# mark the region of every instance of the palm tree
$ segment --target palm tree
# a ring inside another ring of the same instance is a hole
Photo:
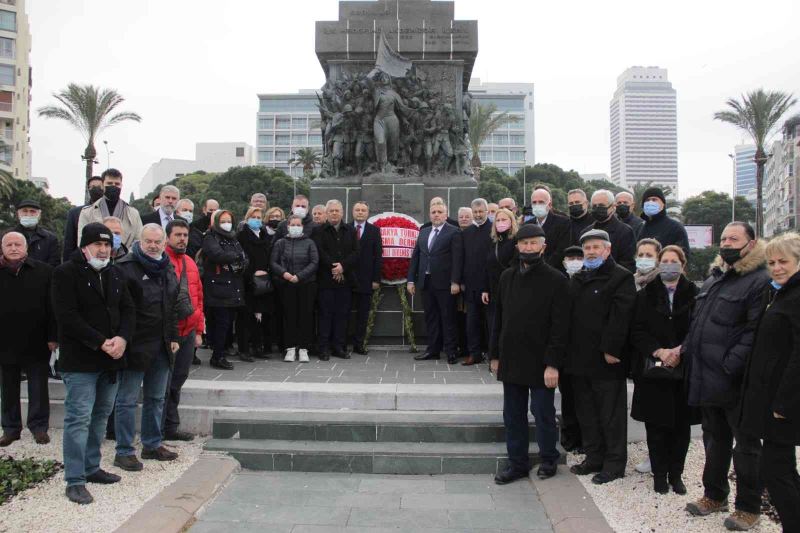
[[[288,162],[293,168],[302,167],[304,176],[308,176],[313,173],[314,169],[322,163],[322,155],[316,150],[309,147],[297,149],[294,154],[294,157],[288,160]]]
[[[768,157],[765,146],[783,116],[797,101],[792,94],[776,91],[768,91],[761,88],[741,96],[741,101],[730,97],[725,103],[730,109],[719,111],[714,114],[714,119],[729,123],[748,133],[756,147],[754,159],[757,166],[756,171],[756,235],[760,237],[763,233],[763,188],[764,170]]]
[[[38,116],[46,118],[55,118],[67,121],[84,136],[87,143],[82,159],[86,162],[86,178],[87,184],[93,173],[93,166],[97,152],[94,145],[97,135],[106,128],[128,120],[140,122],[142,118],[137,113],[129,112],[119,112],[112,115],[113,111],[124,102],[124,98],[113,89],[105,89],[91,85],[79,85],[71,82],[67,88],[53,94],[54,98],[63,106],[46,106],[38,109]]]
[[[486,141],[493,132],[505,124],[518,121],[517,117],[510,115],[506,112],[497,113],[497,106],[493,103],[486,105],[473,103],[469,119],[469,135],[471,147],[473,154],[471,163],[474,171],[477,173],[482,165],[479,155],[480,146]]]

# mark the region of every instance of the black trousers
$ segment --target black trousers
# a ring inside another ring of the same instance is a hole
[[[561,414],[562,418],[561,437],[561,442],[565,447],[582,446],[582,442],[581,429],[576,410],[574,389],[571,375],[563,373],[559,377],[559,382],[558,386],[561,394]]]
[[[672,481],[682,476],[689,445],[691,428],[688,422],[678,421],[675,427],[667,427],[645,423],[648,448],[653,475],[668,475]]]
[[[457,338],[455,310],[455,303],[449,289],[441,290],[426,289],[421,291],[422,295],[424,314],[427,332],[428,353],[439,354],[443,348],[448,357],[457,357]]]
[[[759,515],[760,510],[762,487],[759,471],[759,464],[761,452],[761,443],[759,439],[738,431],[738,408],[702,407],[702,424],[706,458],[703,474],[704,496],[717,501],[727,501],[730,490],[728,476],[732,458],[737,481],[737,489],[735,509]],[[733,444],[734,438],[736,442],[735,448]]]
[[[271,345],[271,324],[270,315],[266,313],[262,313],[262,318],[261,322],[256,320],[255,313],[246,307],[242,307],[237,310],[236,327],[237,343],[239,351],[246,353],[249,349],[253,349],[269,353]]]
[[[296,284],[289,284],[283,286],[282,290],[284,342],[287,348],[298,348],[309,349],[312,342],[313,326],[312,314],[316,293],[316,283]]]
[[[788,532],[800,531],[800,476],[797,471],[796,456],[796,447],[792,444],[784,444],[764,439],[760,465],[762,478],[769,493],[770,500],[777,510],[783,527],[783,531]]]
[[[179,348],[175,355],[175,362],[168,382],[163,413],[163,432],[164,434],[173,432],[177,430],[180,424],[180,418],[178,410],[180,399],[181,389],[188,377],[194,353],[195,337],[195,332],[193,331],[179,340]]]
[[[204,309],[207,320],[207,333],[210,337],[210,343],[212,347],[212,358],[218,359],[224,357],[227,344],[228,335],[238,308],[219,307],[213,306]]]
[[[503,416],[505,428],[508,457],[512,469],[527,473],[531,468],[529,452],[529,423],[527,415],[529,395],[530,391],[530,410],[534,417],[536,426],[536,437],[542,461],[546,463],[556,463],[561,456],[556,447],[558,435],[554,397],[555,389],[533,387],[503,382],[504,398]]]
[[[355,325],[352,338],[352,343],[354,347],[363,347],[365,341],[367,326],[373,293],[373,291],[367,292],[353,292],[352,297],[355,307],[356,314],[355,319]]]
[[[574,390],[576,411],[580,425],[587,462],[593,466],[602,466],[602,471],[616,475],[624,474],[627,457],[627,388],[625,379],[597,379],[589,377],[571,375]]]
[[[464,294],[464,300],[466,308],[466,323],[467,351],[464,355],[472,356],[478,358],[487,351],[488,344],[487,311],[487,306],[482,303],[481,296],[481,292],[467,289]]]
[[[273,312],[269,315],[271,331],[272,333],[270,341],[276,343],[280,352],[285,351],[286,347],[284,340],[283,313],[283,291],[279,290],[279,286],[272,292],[273,302]],[[265,351],[267,352],[271,351],[271,346],[265,346]]]
[[[45,431],[49,430],[49,417],[50,413],[48,384],[49,366],[49,360],[43,359],[26,363],[22,365],[4,364],[0,366],[2,377],[0,381],[0,401],[2,405],[1,422],[4,434],[19,435],[22,430],[22,423],[20,393],[21,387],[21,373],[23,369],[27,376],[28,400],[27,426],[32,433]]]
[[[318,290],[319,326],[318,348],[321,353],[329,349],[345,351],[346,345],[347,321],[351,306],[352,293],[350,287],[340,287],[338,288],[322,288]]]

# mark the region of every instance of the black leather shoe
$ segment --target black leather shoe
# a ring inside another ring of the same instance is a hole
[[[448,364],[452,364],[450,365],[456,364],[457,360],[457,357],[453,356],[448,356],[447,360]]]
[[[667,494],[669,491],[669,486],[667,482],[666,475],[654,475],[654,491],[659,494]]]
[[[319,353],[319,360],[322,361],[329,361],[330,359],[330,355],[328,351],[326,350]]]
[[[194,434],[185,431],[177,430],[165,432],[163,440],[168,441],[184,441],[186,442],[194,440]]]
[[[210,366],[214,368],[222,369],[227,370],[232,370],[235,366],[224,357],[219,358],[212,358],[210,361]]]
[[[584,460],[583,462],[576,465],[574,465],[570,468],[570,472],[576,475],[586,475],[603,471],[601,465],[594,466],[589,464]]]
[[[333,356],[341,359],[349,359],[351,358],[349,353],[340,349],[335,349],[331,352]]]
[[[602,471],[594,476],[591,480],[593,484],[600,485],[608,483],[621,478],[625,475],[621,473],[614,473],[606,472]]]
[[[76,485],[72,486],[68,486],[65,491],[66,497],[71,501],[75,503],[83,505],[87,504],[91,504],[93,502],[93,498],[84,485]]]
[[[416,356],[414,356],[414,359],[419,361],[428,360],[437,360],[441,359],[439,354],[434,354],[427,352],[424,353]]]
[[[528,472],[516,470],[510,468],[506,470],[497,474],[494,479],[494,482],[499,485],[503,485],[525,478],[529,476]]]
[[[353,346],[353,352],[360,355],[366,355],[370,352],[369,351],[364,345]]]
[[[680,476],[675,476],[677,477],[670,476],[669,480],[669,484],[670,484],[674,493],[681,495],[687,495],[687,489]]]
[[[241,361],[250,363],[254,362],[254,359],[248,353],[244,352],[240,352],[236,354]]]
[[[570,440],[566,441],[562,441],[562,446],[565,451],[578,453],[581,448],[581,443],[575,441]]]
[[[4,433],[0,438],[0,447],[6,447],[15,441],[20,440],[20,434],[14,434]]]
[[[135,455],[125,456],[116,455],[114,460],[113,465],[126,471],[135,472],[143,470],[143,464],[137,459]]]
[[[99,468],[97,471],[90,475],[85,477],[88,483],[107,484],[113,484],[119,482],[122,478],[118,475],[107,472]]]
[[[537,471],[537,477],[540,479],[547,479],[555,476],[557,472],[557,464],[554,462],[543,462],[539,467]]]
[[[269,350],[261,350],[253,347],[250,354],[252,358],[262,360],[269,360],[270,358],[269,354]]]

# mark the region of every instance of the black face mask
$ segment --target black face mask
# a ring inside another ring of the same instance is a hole
[[[585,212],[583,205],[579,204],[569,206],[569,216],[575,219],[579,218],[583,216]]]
[[[730,266],[732,266],[738,261],[742,258],[741,251],[748,245],[746,244],[741,248],[737,249],[731,248],[720,248],[720,255],[724,262]]]
[[[592,215],[594,219],[598,222],[603,222],[609,218],[609,208],[602,206],[596,206],[592,208]]]
[[[278,226],[280,222],[279,220],[270,220],[267,222],[267,226],[273,229],[276,229]]]
[[[121,192],[121,188],[116,186],[109,185],[105,187],[104,195],[106,199],[112,202],[116,202],[119,200]]]
[[[631,211],[630,210],[630,206],[623,204],[621,204],[617,206],[616,211],[618,217],[622,219],[626,218],[630,215]]]
[[[518,252],[521,262],[529,266],[533,266],[539,264],[542,260],[542,256],[541,252]]]
[[[94,186],[89,188],[89,195],[90,203],[93,203],[103,197],[104,193],[102,186]]]

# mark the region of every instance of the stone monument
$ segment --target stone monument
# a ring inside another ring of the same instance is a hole
[[[472,175],[468,123],[471,101],[467,89],[477,52],[477,21],[455,21],[453,1],[411,0],[379,0],[375,1],[339,1],[339,21],[317,21],[316,26],[316,54],[326,75],[326,82],[318,94],[323,142],[323,166],[321,174],[311,185],[311,203],[321,203],[333,197],[342,201],[348,221],[353,202],[364,199],[373,213],[398,212],[412,216],[421,223],[427,221],[427,204],[433,196],[442,196],[447,203],[452,217],[456,218],[458,206],[467,206],[477,195],[477,184]]]

